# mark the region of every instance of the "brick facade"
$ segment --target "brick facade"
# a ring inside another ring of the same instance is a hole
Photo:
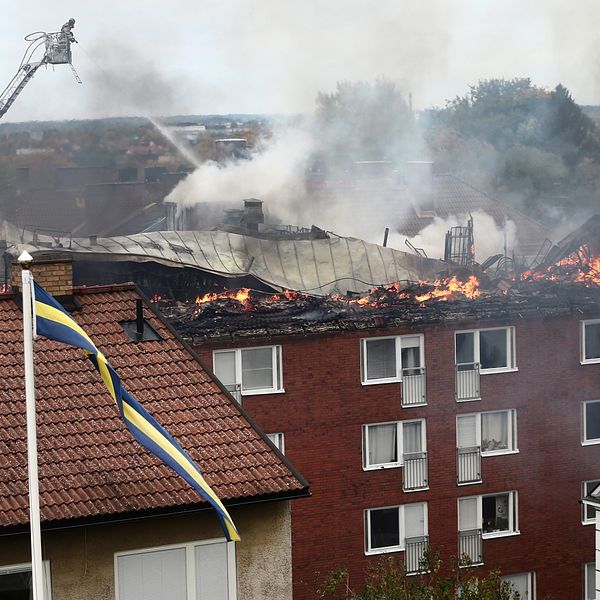
[[[580,314],[552,318],[517,318],[494,322],[464,322],[308,336],[294,336],[205,343],[196,348],[208,365],[212,365],[212,349],[281,344],[285,393],[244,396],[242,405],[266,432],[285,432],[285,453],[310,482],[313,498],[293,506],[292,517],[294,600],[314,598],[316,572],[322,575],[345,565],[351,572],[351,583],[358,585],[366,567],[375,564],[381,556],[364,556],[364,509],[426,501],[428,506],[428,531],[431,544],[440,549],[445,560],[458,554],[458,497],[516,490],[518,494],[518,535],[483,540],[484,573],[495,567],[507,574],[535,571],[537,598],[582,599],[583,563],[594,561],[594,526],[581,524],[581,485],[584,480],[600,479],[600,445],[582,445],[582,401],[600,399],[600,364],[580,364]],[[424,333],[427,382],[427,406],[401,408],[399,383],[362,385],[360,377],[360,338],[404,334]],[[362,424],[426,418],[429,490],[402,492],[402,467],[364,472],[362,465]],[[458,329],[515,326],[517,371],[481,375],[481,400],[457,403],[455,397],[454,332]],[[482,483],[457,486],[456,415],[497,409],[517,409],[517,453],[482,457]]]

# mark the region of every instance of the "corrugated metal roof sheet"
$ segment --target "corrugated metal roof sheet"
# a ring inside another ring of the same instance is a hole
[[[89,238],[73,238],[69,249],[65,243],[60,250],[71,253],[77,258],[109,257],[116,260],[153,261],[173,266],[194,268],[228,277],[251,275],[275,288],[301,291],[319,295],[367,290],[372,287],[402,281],[432,280],[438,272],[446,269],[447,265],[440,260],[427,259],[353,238],[333,237],[329,239],[309,240],[269,240],[218,231],[168,231],[107,238],[98,238],[92,243]],[[11,252],[16,256],[25,249],[33,255],[37,251],[48,251],[48,244],[56,244],[56,240],[40,236],[35,244],[31,235],[12,232],[19,237]]]

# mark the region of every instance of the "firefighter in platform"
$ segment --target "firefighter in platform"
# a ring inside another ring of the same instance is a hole
[[[71,18],[61,27],[61,32],[69,42],[73,43],[77,43],[77,41],[74,37],[72,31],[75,25],[75,19]]]

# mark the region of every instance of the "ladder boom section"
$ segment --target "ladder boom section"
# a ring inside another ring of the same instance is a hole
[[[32,79],[36,72],[42,64],[46,64],[43,59],[41,62],[29,63],[22,66],[5,89],[0,96],[0,120],[11,106],[17,97],[24,88],[28,82]]]

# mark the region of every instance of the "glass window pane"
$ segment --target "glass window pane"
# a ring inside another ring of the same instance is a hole
[[[374,425],[368,427],[368,466],[398,462],[397,447],[398,447],[397,434],[397,426],[394,422],[390,424]]]
[[[0,598],[12,600],[29,600],[32,596],[32,574],[30,570],[0,574]]]
[[[422,422],[418,421],[405,423],[403,425],[403,454],[418,453],[423,451],[422,444]]]
[[[119,600],[187,600],[187,594],[185,547],[167,550],[157,551],[121,556],[117,558],[119,582]]]
[[[483,524],[482,528],[484,533],[496,532],[509,530],[509,494],[502,494],[493,496],[486,496],[482,498],[482,516]]]
[[[482,422],[481,427],[481,438],[482,436],[481,448],[483,452],[487,451],[489,452],[494,451],[509,450],[508,429],[508,412],[504,411],[503,412],[485,413],[481,415]]]
[[[584,487],[584,496],[590,495],[600,484],[600,480],[594,480],[585,482]],[[586,503],[582,506],[584,506],[584,510],[585,520],[594,521],[596,517],[596,509],[592,506]]]
[[[397,507],[385,509],[370,510],[368,514],[370,519],[370,528],[371,532],[370,541],[370,548],[374,549],[392,547],[396,547],[400,545],[399,521],[399,509]]]
[[[585,326],[585,359],[593,359],[600,358],[600,323],[592,323],[594,324],[587,323]]]
[[[531,586],[532,577],[531,572],[504,576],[500,578],[502,582],[508,582],[512,585],[511,590],[512,593],[518,592],[520,600],[530,600],[533,598]]]
[[[508,332],[505,328],[498,330],[487,330],[480,331],[480,363],[482,369],[486,369],[508,367],[507,346],[507,336]]]
[[[465,415],[457,418],[457,442],[458,448],[472,448],[478,446],[477,440],[476,429],[477,415]]]
[[[471,364],[475,362],[474,353],[474,332],[467,332],[465,333],[457,333],[455,337],[456,343],[456,365],[465,364]]]
[[[200,545],[195,547],[196,577],[196,589],[197,591],[196,600],[227,600],[229,596],[228,593],[228,574],[227,547],[225,541],[220,543]]]
[[[467,531],[477,529],[480,527],[477,515],[478,499],[473,497],[471,498],[464,498],[459,500],[459,531]]]
[[[214,372],[218,379],[226,386],[233,386],[236,384],[235,361],[235,351],[229,352],[217,352],[213,354],[214,366]]]
[[[248,349],[241,351],[242,372],[242,390],[269,389],[273,389],[273,368],[272,359],[273,355],[271,347],[262,348]]]
[[[397,376],[396,363],[396,341],[392,338],[377,340],[366,340],[367,366],[366,380],[372,380],[388,378],[394,378]]]
[[[408,538],[420,537],[425,535],[425,510],[426,504],[424,503],[408,504],[404,506],[405,530],[405,537]]]
[[[590,402],[585,404],[585,416],[586,420],[585,425],[585,430],[586,434],[585,438],[587,441],[600,439],[600,402]]]
[[[585,595],[586,600],[595,600],[596,596],[595,590],[596,584],[596,578],[595,563],[588,563],[585,565],[586,587],[586,597]]]

